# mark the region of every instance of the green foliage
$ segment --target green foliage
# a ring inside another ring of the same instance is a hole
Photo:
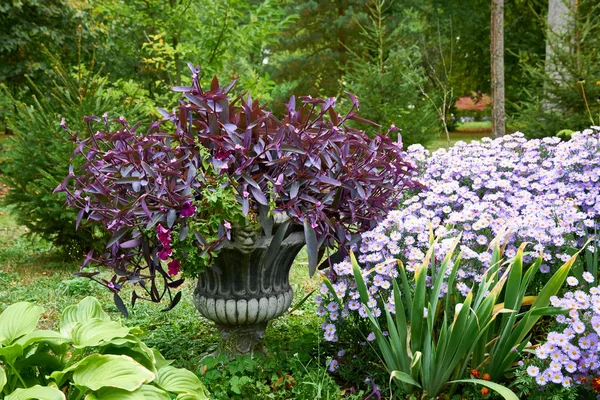
[[[51,70],[41,49],[41,45],[45,44],[54,54],[62,54],[72,62],[76,61],[76,53],[72,52],[72,45],[77,39],[77,26],[82,21],[71,1],[63,0],[22,0],[20,1],[5,1],[0,4],[0,57],[3,61],[0,65],[0,81],[8,85],[12,93],[16,93],[16,85],[22,85],[26,74],[32,77],[41,77],[44,71]],[[0,121],[2,116],[0,112]]]
[[[6,133],[7,127],[8,117],[10,112],[13,108],[13,103],[11,98],[7,95],[5,91],[0,90],[0,133]],[[1,143],[0,145],[0,151],[2,150]]]
[[[224,81],[239,75],[241,87],[252,92],[253,97],[270,101],[274,83],[264,69],[264,63],[270,53],[270,46],[275,44],[281,31],[292,24],[296,18],[295,14],[285,12],[278,0],[249,1],[245,0],[192,1],[184,0],[163,1],[157,0],[135,0],[124,2],[116,0],[103,1],[91,1],[84,10],[88,17],[86,21],[93,33],[93,39],[98,42],[97,55],[98,60],[106,63],[107,71],[115,78],[140,81],[156,103],[175,105],[175,99],[168,90],[170,86],[186,84],[184,65],[188,62],[202,66],[202,79],[207,80],[216,75]]]
[[[278,357],[259,357],[241,356],[229,361],[225,356],[210,356],[203,359],[201,363],[202,379],[211,390],[211,395],[216,399],[242,399],[247,398],[247,393],[253,393],[255,398],[311,400],[316,399],[342,399],[342,394],[338,386],[322,365],[314,360],[306,360],[304,355],[295,354],[290,360],[284,360]],[[345,399],[361,398],[360,393],[353,396],[344,396]]]
[[[454,282],[461,258],[460,254],[453,260],[454,250],[460,239],[458,238],[438,268],[433,261],[433,241],[422,265],[415,269],[415,285],[413,294],[403,266],[399,266],[400,278],[393,281],[394,301],[396,312],[394,316],[386,309],[385,314],[385,321],[389,335],[384,337],[382,325],[366,305],[370,298],[361,271],[355,258],[351,255],[356,284],[376,337],[377,346],[392,380],[396,381],[403,393],[410,393],[417,390],[429,397],[435,397],[447,383],[452,383],[450,379],[462,377],[473,349],[499,312],[494,307],[506,281],[505,277],[497,279],[500,256],[499,249],[495,249],[491,264],[495,266],[484,275],[476,290],[469,293],[463,303],[454,304]],[[498,390],[507,399],[517,397],[505,387]],[[448,292],[440,301],[440,294],[446,275],[447,277]],[[431,277],[431,287],[426,285],[427,277]]]
[[[557,295],[577,258],[578,252],[554,273],[539,292],[534,296],[524,296],[531,291],[529,286],[543,261],[541,256],[524,272],[523,267],[523,255],[526,244],[520,246],[515,257],[506,263],[510,264],[506,287],[499,299],[500,303],[496,307],[503,313],[502,317],[494,320],[475,348],[472,360],[472,366],[483,372],[489,373],[494,381],[500,380],[512,367],[519,358],[521,352],[527,344],[530,332],[543,315],[550,315],[563,310],[549,307],[551,297]],[[525,305],[531,306],[527,312],[519,313],[520,308]]]
[[[360,31],[356,21],[365,21],[366,15],[365,0],[335,1],[320,1],[310,0],[301,2],[285,0],[285,12],[299,15],[299,20],[282,33],[280,41],[274,46],[268,69],[276,83],[292,90],[276,100],[283,105],[291,93],[315,96],[331,97],[340,94],[340,86],[344,73],[345,66],[348,61],[348,48],[358,51],[361,47],[360,38]]]
[[[393,124],[401,129],[402,140],[405,146],[417,143],[425,144],[435,139],[439,133],[439,120],[433,107],[423,96],[417,88],[425,86],[425,73],[420,66],[421,51],[417,41],[417,36],[422,28],[418,15],[408,9],[403,15],[393,16],[401,21],[396,27],[390,26],[389,15],[385,14],[387,6],[383,0],[369,1],[369,19],[367,23],[355,22],[360,29],[363,43],[359,52],[348,48],[349,60],[345,66],[345,74],[343,80],[343,88],[357,96],[361,102],[361,115],[365,118],[376,122],[385,127]]]
[[[61,126],[62,117],[77,131],[85,131],[84,115],[101,115],[106,112],[115,118],[126,113],[134,122],[148,107],[147,103],[137,101],[115,88],[108,89],[108,80],[97,73],[86,71],[81,67],[72,77],[57,58],[52,58],[58,79],[49,90],[43,92],[38,89],[36,82],[30,81],[30,87],[38,93],[32,97],[33,106],[14,99],[16,111],[9,121],[9,127],[16,134],[8,142],[3,158],[3,174],[0,179],[10,188],[4,202],[14,207],[19,222],[27,227],[31,233],[40,235],[73,257],[98,245],[98,239],[103,235],[101,231],[85,228],[76,231],[76,212],[65,207],[65,194],[53,194],[53,190],[67,176],[73,144],[66,140],[68,136]]]
[[[194,399],[208,399],[208,393],[198,378],[190,371],[175,368],[157,351],[150,348],[136,337],[140,332],[138,328],[127,328],[118,322],[112,321],[95,298],[87,297],[77,305],[66,308],[62,314],[59,331],[35,329],[44,309],[31,303],[21,302],[7,307],[0,316],[0,391],[9,399],[17,400],[34,398],[44,400],[65,399],[81,399],[85,394],[87,399],[134,399],[141,398],[168,399],[175,395],[179,398]]]
[[[597,99],[600,94],[600,54],[597,49],[600,45],[600,6],[594,0],[583,0],[569,13],[574,24],[563,32],[548,33],[546,28],[546,40],[553,52],[546,59],[543,52],[533,55],[520,55],[524,71],[531,85],[527,93],[528,102],[516,105],[517,114],[515,118],[518,125],[529,137],[538,137],[553,136],[566,129],[581,130],[599,122],[596,117],[600,110],[600,104]]]

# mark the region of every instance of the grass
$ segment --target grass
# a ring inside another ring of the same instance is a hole
[[[229,361],[216,358],[211,355],[217,348],[220,336],[213,323],[200,317],[192,303],[193,281],[187,281],[182,287],[183,297],[179,305],[169,312],[160,312],[166,305],[139,302],[130,310],[130,318],[124,319],[113,304],[111,294],[92,281],[71,276],[78,270],[79,261],[66,261],[57,256],[50,245],[39,238],[29,236],[26,228],[19,225],[6,207],[0,207],[0,288],[0,310],[17,301],[31,301],[45,308],[39,328],[55,328],[63,309],[88,296],[96,296],[113,319],[122,319],[127,326],[138,326],[143,330],[142,338],[149,346],[158,348],[168,359],[174,359],[177,366],[188,368],[197,374],[209,389],[215,399],[247,399],[247,393],[256,393],[254,398],[285,399],[339,399],[344,392],[327,371],[322,340],[321,319],[315,314],[316,307],[312,299],[320,283],[319,277],[308,278],[306,252],[301,253],[292,268],[290,279],[295,292],[293,311],[271,322],[265,342],[271,357],[243,357]],[[309,299],[297,306],[310,293]]]
[[[458,132],[488,131],[491,132],[492,126],[492,121],[474,121],[472,122],[467,122],[461,123],[460,121],[457,125],[456,130]]]
[[[456,142],[461,141],[470,142],[474,140],[480,140],[485,137],[492,137],[492,121],[476,121],[472,122],[458,123],[456,129],[452,132],[450,132],[450,143],[443,134],[437,139],[427,146],[428,149],[432,151],[442,148],[448,148],[453,146]],[[512,133],[517,130],[514,126],[508,125],[506,126],[507,133]]]
[[[488,132],[460,132],[456,131],[450,133],[450,139],[449,146],[447,140],[444,135],[440,135],[440,137],[427,146],[428,150],[432,151],[436,150],[440,148],[448,148],[454,145],[456,142],[461,141],[469,142],[475,140],[480,140],[485,137],[490,137],[492,133]]]

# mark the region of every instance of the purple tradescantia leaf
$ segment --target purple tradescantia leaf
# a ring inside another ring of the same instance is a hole
[[[261,190],[253,186],[249,187],[250,192],[256,201],[261,204],[265,206],[268,206],[268,200],[267,198]]]
[[[305,150],[299,148],[291,145],[284,145],[286,144],[282,145],[281,144],[280,148],[283,152],[284,151],[305,155],[307,154]]]
[[[318,249],[316,232],[315,231],[308,219],[304,219],[304,230],[309,266],[309,275],[312,277],[318,265]]]
[[[324,183],[335,186],[341,186],[342,184],[341,182],[333,178],[329,177],[325,175],[321,175],[319,178],[319,180],[323,183]]]
[[[243,197],[241,200],[242,211],[243,215],[248,215],[249,211],[249,201],[248,197]]]
[[[290,191],[290,199],[294,199],[297,197],[300,187],[300,182],[298,181],[294,181],[291,186]]]
[[[258,184],[253,178],[248,175],[244,173],[242,173],[241,176],[245,181],[253,187],[259,190],[260,190],[260,186]]]
[[[134,239],[121,243],[120,246],[123,249],[127,249],[140,246],[142,242],[143,241],[139,238],[135,239]]]

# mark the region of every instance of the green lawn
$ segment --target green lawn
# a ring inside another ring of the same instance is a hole
[[[432,151],[436,150],[440,148],[447,148],[453,146],[456,142],[461,141],[469,142],[475,140],[479,140],[485,137],[490,137],[492,132],[483,132],[479,131],[467,132],[462,132],[456,131],[450,133],[450,139],[449,146],[447,139],[444,135],[440,135],[440,137],[430,144],[426,148]]]
[[[456,131],[460,132],[477,131],[482,131],[490,130],[491,132],[492,126],[492,122],[490,121],[476,121],[472,122],[458,123],[457,126]]]

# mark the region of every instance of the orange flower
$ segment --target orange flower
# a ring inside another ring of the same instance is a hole
[[[597,392],[600,392],[600,377],[597,377],[592,379],[591,384],[592,388]]]
[[[489,389],[485,387],[484,386],[481,390],[481,394],[484,396],[487,396],[489,393]]]
[[[487,381],[491,380],[491,378],[490,374],[486,373],[484,373],[482,379]]]
[[[473,368],[470,372],[471,375],[475,378],[480,378],[480,372],[478,370],[474,369]]]

